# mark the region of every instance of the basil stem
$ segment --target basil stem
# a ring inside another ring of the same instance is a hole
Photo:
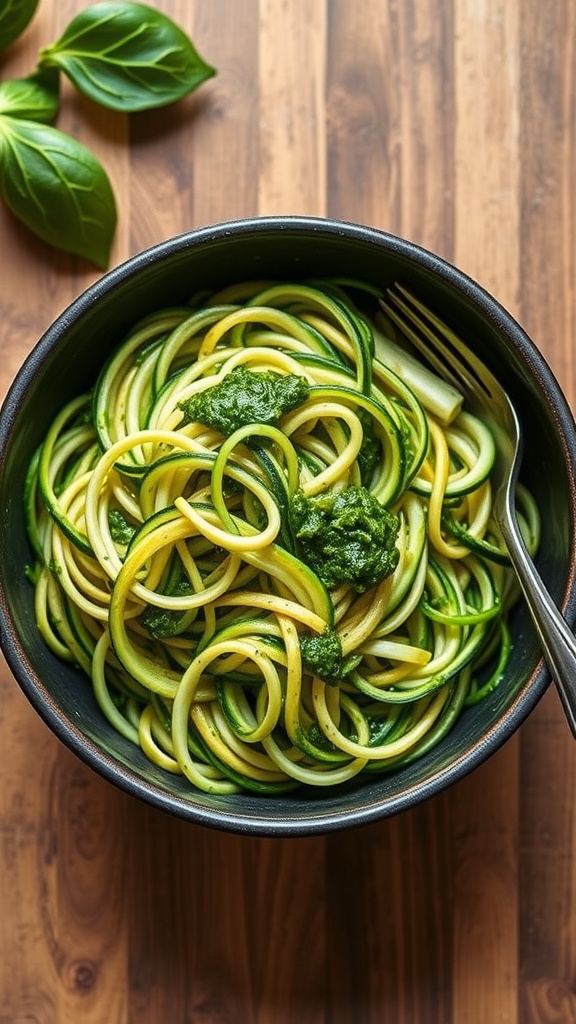
[[[148,5],[117,0],[104,0],[88,7],[73,18],[58,41],[40,50],[40,63],[45,66],[55,65],[70,78],[77,89],[96,102],[116,110],[127,112],[149,109],[177,101],[215,74],[215,69],[204,62],[185,33],[165,15]]]
[[[107,266],[110,247],[116,224],[116,207],[111,185],[104,169],[88,149],[76,140],[55,128],[24,119],[2,115],[0,119],[0,194],[10,209],[31,231],[56,248],[85,257],[103,269]]]
[[[59,101],[59,71],[55,68],[43,68],[24,78],[9,80],[0,83],[0,115],[7,115],[32,120],[43,123],[51,123],[57,114]]]
[[[22,32],[31,20],[36,10],[39,0],[4,0],[0,5],[0,51],[5,50]]]

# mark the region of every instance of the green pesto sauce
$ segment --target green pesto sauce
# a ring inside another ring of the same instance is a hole
[[[108,523],[112,540],[119,545],[128,545],[136,531],[136,527],[128,521],[118,509],[110,509],[108,513]]]
[[[305,633],[300,636],[300,647],[303,663],[311,672],[329,685],[335,686],[355,667],[360,659],[356,656],[343,657],[341,641],[339,635],[336,630],[328,626],[322,634]]]
[[[228,436],[241,427],[253,423],[276,424],[282,415],[301,404],[308,397],[309,387],[304,378],[296,374],[282,374],[271,371],[252,371],[243,366],[237,366],[225,376],[221,382],[188,399],[178,403],[188,422],[199,422],[220,430]]]
[[[342,583],[350,583],[359,594],[379,583],[393,572],[398,562],[399,554],[396,544],[399,527],[399,518],[387,509],[363,486],[351,486],[340,493],[330,492],[307,497],[300,491],[296,492],[291,501],[290,514],[292,530],[300,546],[300,557],[319,577],[330,590]]]

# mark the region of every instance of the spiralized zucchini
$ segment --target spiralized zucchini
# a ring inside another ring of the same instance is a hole
[[[269,794],[300,786],[334,786],[363,773],[389,771],[425,753],[451,729],[465,705],[480,700],[500,683],[511,647],[506,615],[517,594],[492,515],[490,475],[495,447],[488,427],[462,408],[462,398],[391,339],[372,290],[332,280],[308,283],[247,282],[146,317],[109,358],[91,392],[65,405],[29,468],[25,498],[29,535],[38,562],[32,571],[38,627],[49,649],[90,675],[97,703],[112,726],[164,771],[184,775],[196,788],[221,795],[243,789]],[[518,487],[519,516],[528,546],[534,553],[540,536],[537,508],[524,488]]]

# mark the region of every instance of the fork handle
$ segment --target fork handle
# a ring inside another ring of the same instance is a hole
[[[548,668],[555,682],[572,734],[576,739],[576,638],[551,596],[537,570],[520,536],[505,520],[499,525],[527,605],[531,614]]]

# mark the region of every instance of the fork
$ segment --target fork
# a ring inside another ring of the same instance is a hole
[[[496,457],[493,469],[493,517],[499,528],[526,603],[531,614],[546,663],[556,685],[572,734],[576,739],[576,639],[541,578],[529,553],[519,527],[515,510],[515,492],[522,456],[522,435],[518,416],[507,393],[481,360],[456,336],[454,332],[404,287],[397,284],[387,291],[387,301],[381,300],[382,309],[440,376],[464,394],[469,407],[492,429],[496,444]]]

